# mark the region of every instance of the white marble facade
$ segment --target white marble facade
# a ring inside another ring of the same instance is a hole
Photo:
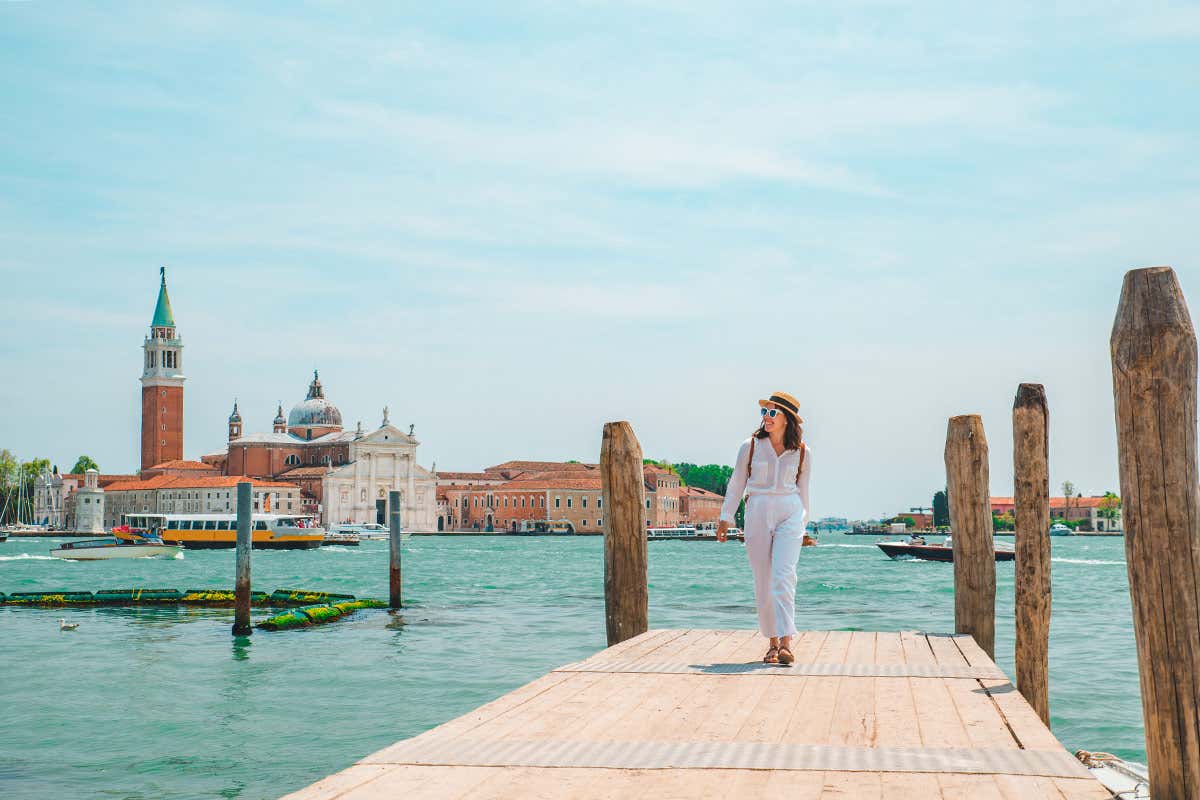
[[[388,491],[401,491],[401,524],[405,530],[436,530],[436,476],[416,463],[417,440],[386,422],[380,428],[355,440],[350,444],[349,463],[331,470],[323,479],[322,494],[323,498],[322,521],[330,526],[348,522],[355,523],[386,522]]]

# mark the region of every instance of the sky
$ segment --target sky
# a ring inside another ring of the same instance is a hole
[[[981,413],[988,437],[993,494],[1012,494],[1011,404],[1020,381],[1043,382],[1049,400],[1051,487],[1070,479],[1084,494],[1118,489],[1108,337],[1126,270],[1171,264],[1187,293],[1200,286],[1199,7],[1156,3],[778,3],[649,3],[0,3],[0,444],[23,458],[48,457],[63,470],[87,453],[108,473],[138,468],[142,345],[164,265],[185,354],[185,457],[222,450],[235,396],[249,432],[269,430],[276,408],[301,401],[314,368],[349,426],[377,427],[385,404],[398,425],[414,424],[423,466],[464,472],[511,459],[597,461],[604,421],[630,420],[648,458],[731,465],[739,444],[758,425],[757,399],[781,388],[799,397],[813,460],[813,516],[875,517],[926,505],[945,481],[943,450],[950,415]]]

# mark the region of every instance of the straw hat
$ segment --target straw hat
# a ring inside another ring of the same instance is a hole
[[[804,420],[799,415],[799,404],[795,397],[788,393],[779,391],[771,394],[768,399],[761,399],[757,402],[760,406],[765,408],[772,404],[776,405],[794,418],[798,424],[803,424]]]

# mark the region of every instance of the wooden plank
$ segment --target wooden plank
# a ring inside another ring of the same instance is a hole
[[[1040,798],[1098,800],[1109,795],[1067,754],[1007,680],[948,677],[863,677],[862,665],[983,671],[994,667],[974,642],[961,636],[836,631],[798,634],[795,650],[815,672],[832,664],[849,671],[839,676],[798,674],[796,668],[763,668],[747,675],[706,672],[556,671],[453,721],[373,754],[347,770],[298,792],[289,800],[373,800],[377,798],[610,798],[638,796],[730,798],[785,795],[791,798]],[[765,642],[753,631],[649,631],[581,662],[601,666],[619,657],[674,660],[702,666],[757,661]],[[1024,732],[1023,751],[1010,729]]]

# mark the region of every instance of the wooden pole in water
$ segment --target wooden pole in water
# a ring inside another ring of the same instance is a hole
[[[972,635],[988,656],[994,658],[995,600],[996,588],[993,533],[990,503],[988,449],[981,418],[978,414],[950,417],[944,454],[953,542],[955,611],[955,631]]]
[[[1197,341],[1188,308],[1174,271],[1167,266],[1133,270],[1126,275],[1110,339],[1121,494],[1124,507],[1125,545],[1138,658],[1151,796],[1158,800],[1200,797],[1200,520],[1197,504]]]
[[[645,526],[644,478],[641,447],[628,422],[609,422],[604,425],[600,463],[604,516],[605,598],[607,639],[609,647],[645,632],[648,627],[647,543]]]
[[[392,490],[388,495],[389,537],[389,608],[395,610],[400,609],[402,604],[401,538],[401,526],[400,491]]]
[[[1015,622],[1016,632],[1015,659],[1017,687],[1046,725],[1050,723],[1048,697],[1048,639],[1051,614],[1051,566],[1048,458],[1048,410],[1044,388],[1041,384],[1021,383],[1013,405],[1015,536]]]
[[[252,500],[253,484],[248,481],[240,481],[237,485],[237,507],[236,564],[235,593],[235,619],[232,632],[236,636],[249,636],[252,631],[250,623],[251,593],[252,508]]]

